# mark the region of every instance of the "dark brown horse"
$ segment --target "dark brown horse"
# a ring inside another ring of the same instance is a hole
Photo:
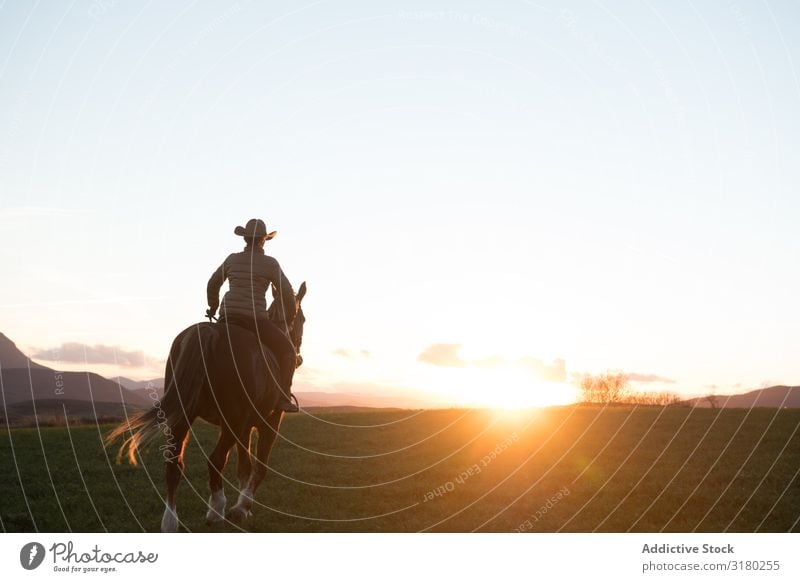
[[[166,463],[166,506],[160,529],[165,532],[177,532],[176,492],[184,470],[183,456],[191,425],[198,417],[220,427],[220,434],[216,445],[208,460],[210,495],[206,523],[218,523],[226,518],[235,523],[241,523],[250,513],[255,492],[266,475],[268,458],[278,432],[283,414],[276,406],[280,395],[278,367],[276,359],[257,339],[254,333],[242,327],[221,323],[197,323],[181,332],[173,342],[166,365],[164,397],[152,409],[134,416],[114,429],[106,438],[107,445],[128,433],[119,451],[118,460],[126,453],[131,463],[137,464],[136,451],[162,434],[167,443],[161,446]],[[237,502],[226,514],[222,472],[230,450],[236,444],[238,453],[239,496]],[[296,297],[297,314],[289,329],[289,334],[297,352],[298,366],[303,361],[299,354],[305,319],[300,305],[307,289],[303,282]],[[258,432],[257,452],[250,452],[250,437],[254,427]],[[270,309],[270,318],[278,317],[275,300]]]

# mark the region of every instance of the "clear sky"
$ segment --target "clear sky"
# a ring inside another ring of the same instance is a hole
[[[41,353],[70,342],[87,345],[84,362],[64,348],[56,365],[70,370],[117,360],[98,369],[139,379],[162,374],[161,364],[176,333],[203,316],[206,280],[226,255],[242,247],[232,228],[259,216],[280,233],[268,246],[295,285],[307,279],[305,360],[298,384],[306,388],[384,393],[405,389],[456,402],[487,391],[532,402],[558,400],[574,374],[619,368],[644,381],[638,387],[691,393],[743,391],[766,383],[800,383],[800,191],[800,5],[794,1],[728,2],[468,2],[134,2],[122,0],[0,3],[0,329],[28,353]]]

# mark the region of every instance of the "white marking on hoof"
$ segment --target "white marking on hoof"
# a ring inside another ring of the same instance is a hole
[[[224,520],[226,500],[223,488],[212,493],[208,500],[209,509],[206,515],[206,524],[214,524],[222,522]]]
[[[248,485],[241,490],[236,504],[231,508],[227,514],[227,519],[236,524],[240,524],[251,515],[251,510],[253,503],[253,492],[248,483]]]
[[[233,523],[240,524],[247,518],[251,515],[251,512],[243,507],[237,504],[228,511],[227,515],[227,519]]]
[[[249,511],[253,504],[253,494],[252,490],[248,488],[241,489],[241,491],[237,501],[236,506],[242,508],[249,513]]]
[[[161,531],[164,533],[172,533],[177,532],[179,523],[176,508],[171,507],[167,504],[162,518],[161,527]]]

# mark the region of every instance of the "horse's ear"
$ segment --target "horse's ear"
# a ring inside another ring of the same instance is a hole
[[[304,281],[301,285],[297,294],[296,298],[298,303],[300,303],[304,297],[307,291],[306,282]]]

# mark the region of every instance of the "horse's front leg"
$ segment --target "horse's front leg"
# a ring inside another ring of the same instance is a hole
[[[217,443],[208,460],[209,480],[209,484],[211,493],[208,503],[209,508],[206,514],[206,522],[208,525],[220,523],[224,520],[226,499],[224,494],[223,477],[223,471],[227,461],[229,451],[234,442],[234,435],[228,430],[223,429],[218,439]]]
[[[278,433],[283,415],[283,411],[276,411],[266,418],[266,422],[259,425],[259,433],[255,466],[253,466],[246,484],[241,490],[237,503],[229,512],[228,519],[238,523],[250,514],[256,490],[266,476],[268,459]]]
[[[250,447],[251,433],[249,430],[245,439],[237,440],[237,476],[240,491],[246,488],[248,484],[252,468]]]
[[[252,469],[252,465],[250,447],[250,433],[248,433],[247,440],[237,440],[237,474],[239,485],[240,494],[236,505],[227,513],[227,518],[237,524],[242,522],[250,514],[249,510],[250,506],[242,502],[243,498],[243,492],[248,490]],[[244,493],[245,497],[248,494]]]

